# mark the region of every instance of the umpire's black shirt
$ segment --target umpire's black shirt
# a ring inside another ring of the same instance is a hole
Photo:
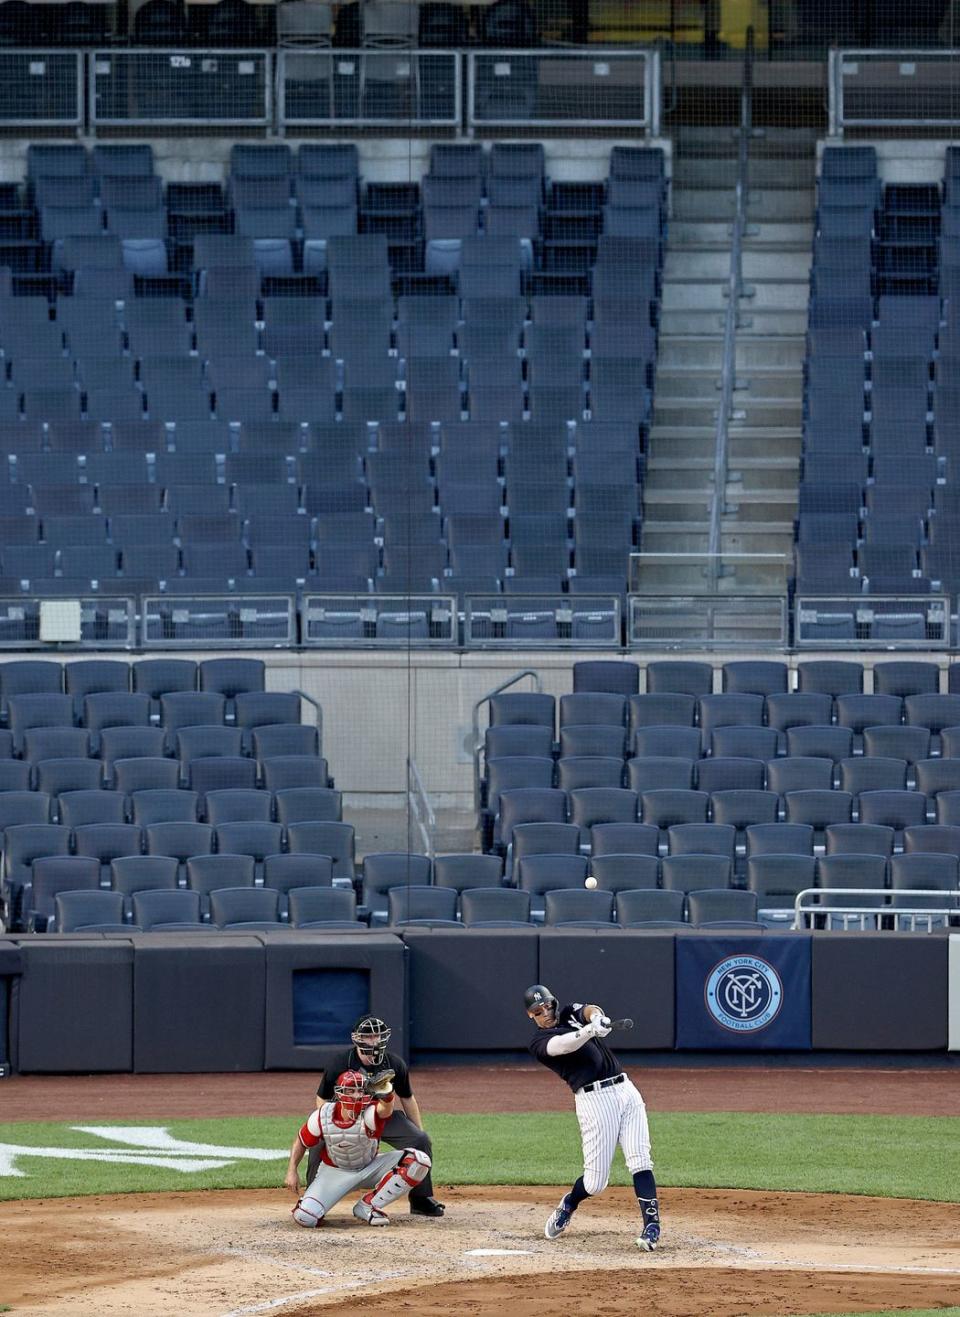
[[[581,1004],[562,1005],[558,1013],[558,1024],[552,1028],[538,1029],[529,1046],[530,1053],[539,1061],[558,1075],[575,1093],[586,1084],[617,1075],[621,1072],[621,1065],[602,1039],[592,1038],[572,1053],[555,1056],[548,1054],[547,1047],[550,1038],[566,1035],[583,1022]]]
[[[317,1096],[326,1101],[334,1099],[334,1088],[340,1075],[349,1070],[358,1070],[367,1075],[373,1075],[386,1069],[391,1069],[395,1071],[393,1086],[396,1095],[402,1099],[409,1099],[412,1095],[408,1067],[401,1057],[390,1052],[386,1052],[382,1062],[376,1065],[362,1062],[355,1047],[337,1055],[323,1073],[323,1077],[317,1091]]]

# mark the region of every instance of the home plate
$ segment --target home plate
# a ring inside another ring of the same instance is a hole
[[[532,1255],[532,1250],[498,1249],[489,1249],[479,1248],[465,1251],[464,1256],[485,1257],[512,1256],[527,1256]]]

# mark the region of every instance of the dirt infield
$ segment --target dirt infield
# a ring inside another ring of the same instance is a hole
[[[664,1192],[664,1245],[655,1255],[639,1254],[633,1243],[639,1216],[627,1190],[614,1190],[584,1208],[562,1240],[546,1241],[541,1229],[559,1189],[443,1189],[449,1211],[440,1223],[411,1217],[398,1208],[387,1231],[370,1232],[341,1207],[317,1232],[299,1229],[289,1217],[290,1198],[281,1191],[184,1193],[3,1204],[0,1225],[4,1239],[3,1298],[17,1313],[64,1317],[233,1317],[270,1311],[296,1315],[375,1312],[429,1314],[433,1317],[504,1313],[523,1317],[574,1311],[704,1317],[946,1306],[960,1296],[960,1206],[827,1196],[689,1190]]]
[[[898,1115],[960,1115],[960,1072],[956,1069],[856,1068],[650,1067],[626,1065],[652,1111],[718,1111]],[[166,1075],[19,1076],[0,1082],[0,1121],[68,1119],[90,1121],[99,1119],[162,1120],[223,1116],[298,1115],[311,1109],[316,1077],[308,1071],[240,1074]],[[424,1112],[571,1110],[564,1086],[542,1067],[519,1062],[493,1065],[415,1067],[414,1076],[418,1099]]]
[[[288,1214],[293,1199],[282,1190],[135,1195],[0,1203],[4,1258],[0,1274],[0,1302],[36,1317],[231,1317],[270,1312],[306,1317],[312,1314],[383,1312],[448,1317],[509,1312],[514,1317],[583,1311],[661,1317],[742,1317],[960,1305],[960,1205],[820,1195],[666,1188],[662,1195],[665,1234],[655,1255],[640,1254],[633,1242],[640,1220],[628,1189],[616,1189],[585,1205],[562,1240],[546,1241],[541,1231],[561,1189],[443,1186],[448,1215],[440,1222],[411,1217],[398,1204],[388,1231],[370,1232],[341,1205],[318,1232],[299,1229]],[[629,1067],[653,1111],[750,1111],[960,1115],[960,1085],[955,1070],[758,1069],[730,1067],[702,1069]],[[18,1077],[0,1084],[0,1120],[167,1119],[228,1115],[298,1115],[310,1107],[314,1076],[299,1073],[197,1076]],[[424,1110],[569,1110],[569,1100],[555,1078],[525,1065],[417,1068],[414,1082]]]

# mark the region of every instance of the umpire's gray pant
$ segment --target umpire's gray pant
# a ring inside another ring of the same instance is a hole
[[[429,1136],[425,1131],[420,1129],[400,1110],[396,1110],[386,1125],[381,1140],[392,1148],[411,1148],[425,1153],[432,1159],[432,1144]],[[412,1200],[433,1196],[432,1173],[428,1172],[425,1178],[412,1189],[409,1196]],[[320,1145],[309,1150],[307,1169],[307,1184],[309,1185],[316,1176],[320,1158]]]

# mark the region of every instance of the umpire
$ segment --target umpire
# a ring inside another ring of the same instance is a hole
[[[392,1031],[383,1020],[373,1014],[365,1014],[358,1019],[351,1034],[352,1048],[337,1055],[328,1067],[320,1074],[316,1100],[316,1108],[334,1099],[334,1089],[338,1076],[347,1070],[359,1070],[368,1075],[387,1068],[396,1072],[393,1084],[398,1102],[383,1131],[382,1140],[393,1148],[412,1148],[432,1156],[431,1140],[423,1128],[419,1106],[412,1090],[408,1067],[399,1056],[386,1050]],[[446,1207],[434,1197],[430,1172],[411,1192],[409,1198],[411,1214],[435,1218],[443,1217]],[[317,1172],[320,1150],[319,1146],[311,1150],[307,1170],[307,1183],[311,1183]]]

